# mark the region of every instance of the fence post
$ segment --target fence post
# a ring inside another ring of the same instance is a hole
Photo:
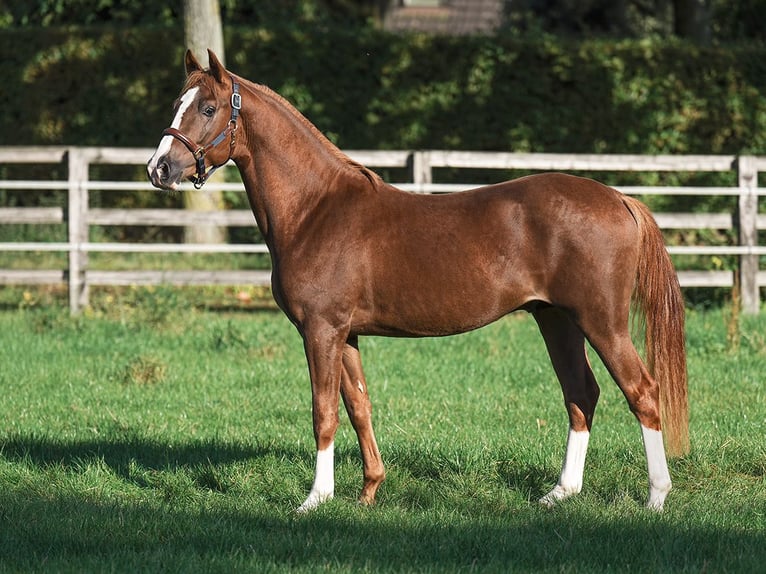
[[[758,207],[757,184],[757,174],[754,157],[749,156],[740,156],[737,160],[738,184],[740,191],[738,199],[738,211],[739,241],[741,247],[755,247],[758,241],[757,218]],[[759,259],[758,254],[745,254],[740,256],[739,279],[741,294],[742,312],[748,314],[758,314],[760,305],[760,297],[758,281]]]
[[[413,183],[416,184],[416,191],[423,194],[424,190],[420,187],[432,183],[432,171],[430,163],[430,151],[414,151],[412,154],[412,171]]]
[[[87,209],[88,205],[88,160],[82,150],[77,148],[69,148],[67,153],[68,159],[68,207],[67,220],[68,226],[69,260],[68,280],[70,312],[75,314],[88,304],[88,287],[85,279],[85,275],[88,263],[88,254],[81,249],[82,244],[88,241]]]

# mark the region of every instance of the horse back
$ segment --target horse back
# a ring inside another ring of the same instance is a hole
[[[300,255],[299,286],[301,305],[325,305],[338,315],[339,322],[348,314],[360,334],[440,335],[469,330],[490,322],[533,301],[565,304],[572,291],[590,288],[591,281],[604,273],[614,274],[615,259],[623,258],[629,265],[637,250],[636,224],[616,190],[587,179],[560,174],[540,174],[464,192],[438,196],[407,193],[388,188],[347,195],[342,201],[327,204],[328,212],[313,219],[314,229]],[[633,276],[622,283],[632,285]]]

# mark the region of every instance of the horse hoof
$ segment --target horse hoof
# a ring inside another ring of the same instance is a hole
[[[551,508],[561,501],[562,501],[579,492],[579,489],[566,489],[559,485],[557,485],[547,494],[539,499],[538,502],[542,505]]]
[[[333,498],[333,494],[329,494],[321,495],[312,491],[307,498],[295,511],[298,514],[305,514],[316,509],[321,504]]]

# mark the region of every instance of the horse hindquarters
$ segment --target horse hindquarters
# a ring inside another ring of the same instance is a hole
[[[664,245],[661,233],[647,208],[636,200],[625,196],[623,203],[633,217],[638,233],[623,234],[624,240],[637,235],[636,257],[623,257],[604,268],[609,270],[600,280],[610,278],[611,298],[584,297],[572,310],[581,329],[599,355],[622,392],[641,426],[649,477],[649,495],[647,506],[660,510],[671,485],[662,438],[663,425],[667,428],[669,449],[672,454],[680,454],[688,448],[688,417],[686,403],[686,371],[683,324],[684,305],[676,275]],[[631,339],[629,327],[628,302],[621,299],[630,286],[634,286],[633,299],[636,310],[644,316],[646,324],[646,348],[648,368],[641,359]],[[569,431],[578,430],[574,423]],[[621,264],[634,261],[628,266]]]

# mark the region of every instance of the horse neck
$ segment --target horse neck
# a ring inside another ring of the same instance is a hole
[[[245,83],[252,96],[250,105],[243,106],[240,130],[244,131],[245,151],[233,157],[240,170],[258,225],[270,247],[287,242],[298,233],[303,223],[310,219],[320,203],[328,201],[340,186],[338,181],[350,172],[350,161],[282,98],[269,90]]]

